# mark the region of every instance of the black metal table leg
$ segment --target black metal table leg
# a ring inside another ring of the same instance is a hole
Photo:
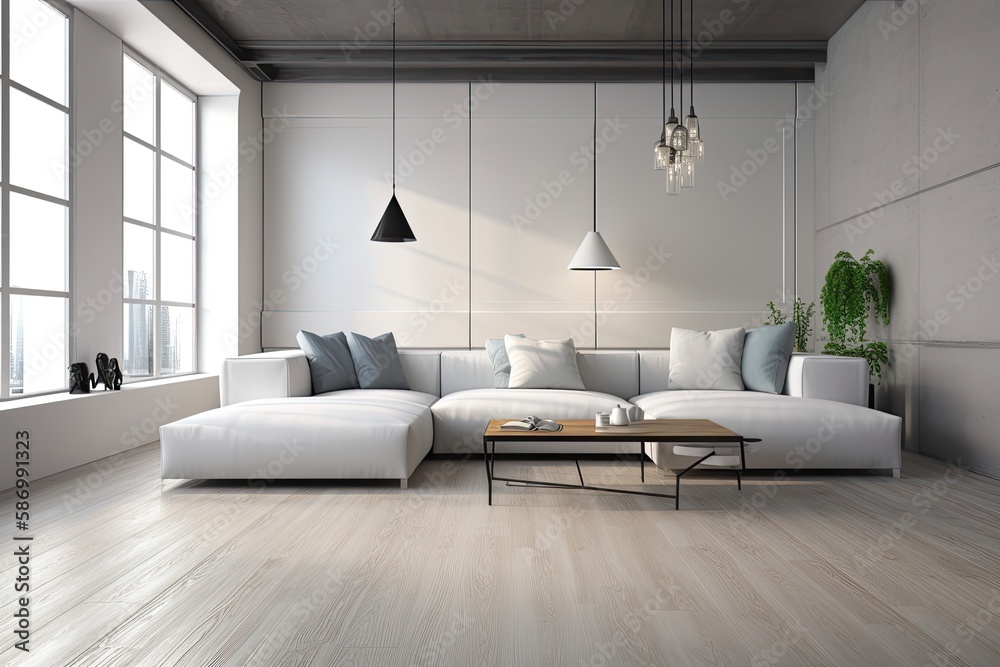
[[[643,484],[645,480],[644,477],[644,461],[645,457],[644,452],[644,443],[640,441],[639,446],[639,452],[641,471],[641,481]]]
[[[487,447],[487,440],[484,434],[483,440],[484,462],[486,469],[488,484],[488,505],[492,505],[492,485],[493,483]]]

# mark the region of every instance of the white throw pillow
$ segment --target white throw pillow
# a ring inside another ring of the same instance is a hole
[[[745,329],[739,328],[704,332],[677,328],[673,328],[671,332],[668,390],[696,389],[707,390],[744,390],[741,369]]]
[[[586,390],[578,369],[575,346],[572,339],[556,340],[534,340],[505,334],[504,341],[511,368],[509,384],[509,388],[560,389]]]

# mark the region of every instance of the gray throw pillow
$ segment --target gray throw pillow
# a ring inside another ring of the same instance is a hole
[[[668,390],[696,389],[707,390],[743,390],[741,367],[745,330],[741,328],[705,332],[673,328],[671,334]]]
[[[504,341],[504,339],[488,339],[485,344],[487,353],[493,366],[494,376],[494,388],[508,388],[511,368],[509,359]],[[514,334],[520,338],[525,338],[524,334]]]
[[[318,394],[347,389],[353,389],[359,386],[352,357],[345,334],[341,332],[321,336],[307,331],[299,331],[296,337],[298,344],[307,357],[312,381],[312,394]]]
[[[410,389],[403,371],[393,334],[391,332],[372,338],[352,332],[348,341],[361,389]]]
[[[779,325],[763,327],[746,331],[742,359],[742,379],[746,389],[774,394],[780,394],[783,390],[790,357],[794,348],[795,325],[791,322]]]

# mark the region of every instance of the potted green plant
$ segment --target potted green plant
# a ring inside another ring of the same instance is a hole
[[[793,307],[792,320],[795,326],[795,335],[794,352],[806,352],[809,339],[812,335],[812,321],[815,303],[811,302],[807,304],[800,298],[796,298]],[[788,316],[777,307],[771,300],[767,305],[770,312],[767,319],[767,324],[778,325],[787,322]]]
[[[883,366],[889,363],[888,349],[884,342],[866,340],[868,319],[873,309],[876,319],[886,326],[890,321],[891,285],[887,268],[883,262],[872,257],[874,251],[870,249],[860,258],[856,259],[847,251],[838,252],[826,275],[820,296],[823,313],[823,322],[830,338],[823,349],[824,353],[841,356],[864,357],[868,362],[871,376],[880,381],[883,374]]]

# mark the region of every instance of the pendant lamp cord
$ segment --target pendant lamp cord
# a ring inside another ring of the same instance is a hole
[[[395,196],[396,176],[396,172],[395,159],[396,155],[395,150],[395,111],[396,93],[395,89],[396,45],[396,29],[395,10],[393,10],[392,37],[392,163],[391,161],[393,178],[392,184],[393,196]]]
[[[681,116],[683,116],[683,79],[684,39],[683,30],[684,24],[683,20],[684,8],[684,0],[681,0],[680,5],[679,28],[680,36],[680,64],[679,68],[680,76],[680,102]]]
[[[675,111],[674,100],[674,33],[673,28],[674,6],[674,0],[670,0],[670,10],[671,14],[670,21],[670,55],[671,61],[670,74],[671,96],[671,110]]]
[[[694,62],[693,49],[694,43],[693,20],[693,12],[694,0],[691,0],[689,18],[690,27],[689,38],[689,70],[690,74],[689,78],[690,88],[690,105],[692,112],[694,108],[693,99],[693,68]]]
[[[596,166],[597,154],[596,150],[597,132],[597,84],[595,81],[594,86],[594,114],[593,137],[593,191],[593,229],[596,234],[597,231],[597,175]],[[597,291],[597,275],[598,271],[593,271],[594,307],[594,321],[595,349],[598,349],[598,314]]]
[[[666,0],[663,0],[661,15],[662,20],[661,39],[661,98],[663,110],[663,125],[666,125],[666,78]]]

